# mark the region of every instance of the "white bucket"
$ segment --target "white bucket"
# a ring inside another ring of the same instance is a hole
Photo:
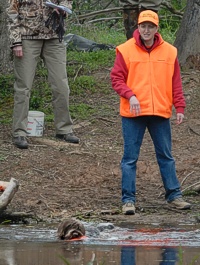
[[[39,111],[29,111],[28,114],[28,119],[27,132],[27,136],[32,136],[41,137],[43,135],[44,123],[44,113]]]

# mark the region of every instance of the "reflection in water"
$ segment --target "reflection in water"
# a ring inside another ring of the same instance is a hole
[[[8,250],[10,249],[4,251],[2,251],[4,252],[0,251],[1,258],[0,256],[0,264],[9,265],[15,265],[17,264],[15,258],[14,250],[12,249]]]
[[[136,250],[134,246],[122,246],[121,249],[121,265],[136,265],[136,259],[135,254]],[[161,254],[162,258],[162,259],[159,264],[160,265],[175,265],[178,260],[177,257],[177,248],[165,248]],[[153,260],[151,261],[153,262]],[[151,263],[153,264],[155,263]]]
[[[122,246],[121,249],[121,265],[136,265],[135,256],[135,247],[131,246]]]
[[[164,250],[162,254],[162,262],[161,260],[160,265],[175,265],[177,260],[178,260],[177,251],[178,253],[177,248],[168,248],[164,249]]]
[[[64,261],[59,257],[62,257],[68,261],[72,265],[84,265],[89,264],[94,265],[101,264],[110,265],[110,264],[121,265],[179,265],[178,255],[179,247],[165,247],[167,248],[140,246],[141,247],[133,246],[93,245],[86,245],[80,242],[74,243],[63,243],[53,242],[49,243],[45,242],[17,242],[1,241],[0,239],[0,265],[65,265]],[[184,248],[183,257],[184,264],[190,264],[194,257],[198,255],[200,251],[200,248]],[[200,258],[197,258],[196,264],[200,264]]]
[[[144,247],[142,253],[142,255],[140,255],[140,251],[138,247],[132,246],[122,246],[121,249],[121,265],[128,265],[145,264],[143,265],[148,264],[156,265],[154,264],[163,265],[174,265],[179,264],[178,261],[179,263],[178,251],[179,251],[178,247],[170,247],[162,249],[163,248],[155,248],[157,249],[152,248],[148,248]],[[191,264],[190,260],[194,260],[194,256],[193,256],[189,253],[188,253],[185,257],[185,263],[183,264]],[[196,262],[200,262],[200,258],[199,260],[197,257]],[[186,256],[188,261],[186,263]]]
[[[200,264],[200,229],[194,226],[194,230],[172,229],[126,229],[115,227],[112,231],[108,230],[99,233],[94,237],[88,236],[88,238],[82,241],[65,242],[58,241],[56,237],[56,231],[54,228],[46,227],[0,226],[0,265],[65,265],[64,261],[60,258],[62,257],[72,265],[84,265],[89,264],[93,265],[102,264],[109,265],[111,264],[120,265],[178,265],[180,261],[178,253],[181,244],[183,264],[190,264],[196,256],[196,264]]]

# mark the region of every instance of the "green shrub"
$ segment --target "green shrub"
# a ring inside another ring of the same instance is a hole
[[[9,95],[13,95],[13,88],[14,78],[13,74],[8,74],[10,75],[0,75],[0,99],[2,99],[11,96]]]
[[[70,107],[71,115],[73,119],[77,119],[77,118],[82,120],[87,119],[94,113],[95,113],[95,109],[89,105],[88,105],[84,103],[79,103],[81,104],[71,104]]]

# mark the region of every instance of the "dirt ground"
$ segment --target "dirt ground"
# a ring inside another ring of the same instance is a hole
[[[200,82],[200,72],[183,73],[183,83],[187,106],[184,123],[178,127],[175,122],[175,115],[172,119],[173,153],[176,162],[177,174],[186,200],[192,204],[192,210],[181,211],[170,209],[164,199],[164,191],[155,157],[154,148],[148,133],[146,133],[138,163],[137,174],[137,201],[136,205],[137,213],[133,216],[124,216],[121,212],[121,181],[120,162],[123,151],[123,142],[121,132],[121,121],[118,113],[119,99],[115,93],[108,95],[93,95],[83,99],[92,105],[108,107],[95,114],[92,119],[85,121],[74,121],[74,133],[82,139],[79,145],[74,145],[56,141],[54,137],[54,131],[52,125],[46,124],[43,138],[33,137],[28,138],[30,145],[28,150],[20,150],[13,146],[11,140],[11,126],[1,124],[0,147],[0,180],[9,181],[13,177],[21,183],[18,191],[9,205],[8,209],[17,212],[34,213],[38,219],[47,222],[57,222],[71,216],[84,220],[93,221],[126,222],[132,222],[136,224],[150,224],[154,223],[167,224],[196,224],[200,222],[200,193],[192,191],[194,186],[200,183],[200,120],[199,116],[200,110],[200,92],[199,88]]]

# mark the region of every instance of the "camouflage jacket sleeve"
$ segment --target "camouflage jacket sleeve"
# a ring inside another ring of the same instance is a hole
[[[18,5],[18,1],[16,0],[9,0],[9,6],[7,9],[8,23],[8,27],[10,39],[11,46],[21,45],[21,36],[19,24],[19,20]]]

